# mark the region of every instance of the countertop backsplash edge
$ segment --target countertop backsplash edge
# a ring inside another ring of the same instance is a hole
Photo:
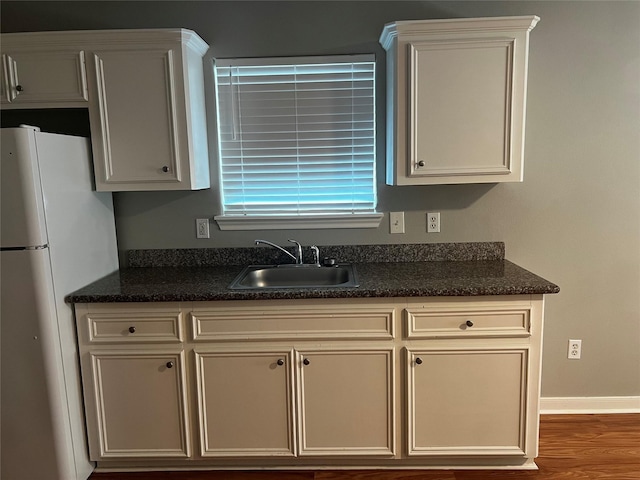
[[[407,262],[442,261],[472,261],[503,260],[505,256],[505,242],[467,242],[463,243],[392,244],[370,245],[320,246],[320,258],[334,258],[340,263]],[[156,267],[201,267],[235,265],[291,263],[288,257],[272,248],[261,246],[257,247],[194,248],[184,249],[135,249],[127,251],[128,267],[133,268]],[[303,249],[305,263],[313,263],[311,249],[307,245]],[[284,247],[293,254],[293,247]]]

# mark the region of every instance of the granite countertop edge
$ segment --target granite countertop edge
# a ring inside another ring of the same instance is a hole
[[[228,286],[244,267],[243,265],[226,265],[202,267],[175,267],[131,268],[119,270],[65,297],[66,303],[172,302],[303,299],[339,298],[479,296],[555,294],[560,291],[558,286],[507,260],[492,260],[404,262],[380,262],[354,263],[361,285],[355,288],[331,287],[320,288],[229,290]]]
[[[120,294],[108,295],[72,294],[66,297],[65,301],[72,304],[81,303],[134,303],[159,302],[232,301],[269,300],[329,299],[362,298],[392,298],[415,297],[466,297],[553,294],[559,293],[559,289],[554,288],[520,287],[511,288],[495,288],[441,289],[437,290],[419,289],[370,290],[327,288],[322,290],[318,289],[280,289],[253,291],[248,290],[237,293],[183,294]]]

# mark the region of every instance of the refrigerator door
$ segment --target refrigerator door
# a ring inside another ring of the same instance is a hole
[[[46,245],[48,241],[46,231],[44,207],[35,136],[35,128],[29,127],[4,129],[0,130],[1,155],[0,160],[0,248],[9,248],[30,247]]]
[[[65,385],[48,249],[0,251],[0,293],[2,300],[0,304],[1,418],[1,448],[0,469],[3,480],[32,480],[36,479],[65,480],[78,478],[72,445],[67,396]]]

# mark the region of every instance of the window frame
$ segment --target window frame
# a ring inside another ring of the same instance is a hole
[[[334,213],[269,214],[264,215],[247,213],[242,214],[225,212],[222,169],[223,167],[219,127],[220,121],[219,97],[216,66],[250,66],[285,65],[300,64],[335,63],[338,58],[342,63],[373,62],[377,68],[376,58],[374,54],[363,54],[361,55],[340,55],[293,57],[249,58],[214,59],[213,67],[215,82],[216,116],[216,131],[218,155],[218,166],[220,203],[223,213],[213,217],[221,230],[257,230],[280,229],[319,229],[348,228],[377,228],[385,214],[377,212],[377,141],[377,114],[375,77],[378,69],[374,70],[374,81],[373,130],[374,140],[373,153],[374,157],[372,170],[373,180],[373,211]]]

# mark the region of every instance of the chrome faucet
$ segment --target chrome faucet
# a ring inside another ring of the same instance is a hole
[[[255,241],[255,245],[263,244],[268,245],[281,251],[293,259],[297,265],[303,265],[302,251],[302,247],[300,243],[294,240],[290,239],[287,241],[294,243],[296,246],[296,254],[295,256],[285,249],[271,242],[265,240],[257,239]]]

